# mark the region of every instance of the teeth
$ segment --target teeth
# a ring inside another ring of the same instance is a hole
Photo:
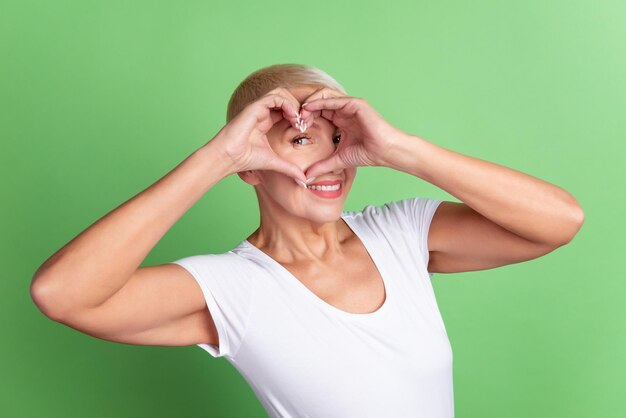
[[[307,186],[308,189],[318,190],[325,191],[335,191],[339,189],[340,188],[340,184],[335,184],[337,185],[333,185],[313,186]]]

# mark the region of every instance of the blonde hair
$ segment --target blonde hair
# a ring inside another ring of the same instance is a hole
[[[246,77],[237,87],[232,94],[228,103],[227,109],[226,122],[230,122],[235,116],[249,104],[268,92],[278,87],[283,87],[288,89],[300,86],[308,85],[313,86],[328,87],[347,95],[346,91],[341,84],[325,72],[318,68],[311,66],[300,64],[275,64],[255,71]]]

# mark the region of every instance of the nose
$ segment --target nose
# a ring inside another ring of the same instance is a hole
[[[331,157],[336,152],[338,148],[336,144],[329,140],[328,145],[324,143],[325,144],[316,147],[312,147],[310,151],[304,158],[307,162],[305,163],[305,167],[302,167],[303,171],[305,171],[312,166],[319,162],[327,159]],[[332,171],[326,172],[315,177],[320,178],[324,176],[333,176],[337,177],[344,174],[344,168],[339,168]]]
[[[343,168],[339,168],[329,172],[320,174],[313,178],[309,179],[309,182],[316,180],[320,181],[321,180],[335,180],[338,178],[326,178],[331,176],[331,174],[337,177],[343,181],[344,179],[345,181],[345,176],[340,176],[343,174],[344,170]]]

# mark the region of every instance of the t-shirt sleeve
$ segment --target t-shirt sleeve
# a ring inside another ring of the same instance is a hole
[[[418,251],[423,261],[425,266],[428,266],[429,259],[428,236],[432,219],[439,205],[443,200],[434,198],[420,197],[414,197],[391,202],[386,205],[391,213],[398,216],[400,222],[410,234],[417,244]],[[429,276],[432,277],[434,273],[429,272]]]
[[[169,263],[176,264],[184,268],[191,274],[198,284],[203,294],[208,309],[217,329],[219,340],[219,346],[206,343],[196,344],[214,357],[234,357],[244,337],[251,309],[254,282],[250,276],[245,274],[245,270],[237,264],[241,263],[236,254],[224,253],[189,256]]]

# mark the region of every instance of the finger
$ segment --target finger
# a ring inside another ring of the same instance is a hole
[[[339,126],[339,123],[337,122],[337,118],[335,118],[335,111],[329,110],[319,110],[312,113],[307,117],[301,117],[306,126],[312,126],[315,119],[321,117],[325,119],[334,125]]]
[[[307,179],[318,177],[323,174],[348,167],[340,157],[338,153],[334,153],[334,154],[324,160],[319,161],[310,166],[305,172]]]
[[[260,106],[264,108],[266,113],[268,109],[271,122],[271,126],[263,126],[264,133],[268,131],[275,124],[284,118],[290,121],[293,125],[299,115],[293,100],[279,94],[271,93],[258,100]],[[262,122],[267,113],[259,115],[259,122]]]
[[[315,123],[315,119],[319,118],[321,115],[321,111],[318,111],[311,114],[306,117],[302,116],[303,112],[300,113],[301,117],[301,126],[303,126],[302,132],[303,132],[310,127]]]
[[[284,118],[288,120],[292,125],[298,129],[300,129],[299,126],[302,122],[301,115],[300,102],[293,94],[290,90],[284,87],[278,87],[269,92],[271,94],[275,94],[286,99],[291,102],[295,111],[295,118],[290,114],[285,114]]]
[[[346,97],[338,97],[336,98],[332,98],[318,99],[304,104],[302,108],[304,114],[304,111],[312,113],[319,111],[321,116],[330,121],[337,126],[336,119],[339,116],[346,118],[355,115],[359,108],[358,104],[354,98]]]
[[[351,97],[332,97],[328,98],[322,98],[306,102],[300,107],[310,112],[318,110],[325,109],[337,110],[344,109],[354,103],[355,99]]]
[[[304,100],[303,105],[307,103],[318,99],[336,97],[348,97],[340,92],[332,89],[328,87],[324,87],[316,91],[309,96]],[[309,115],[304,107],[301,106],[301,116],[306,119]]]

